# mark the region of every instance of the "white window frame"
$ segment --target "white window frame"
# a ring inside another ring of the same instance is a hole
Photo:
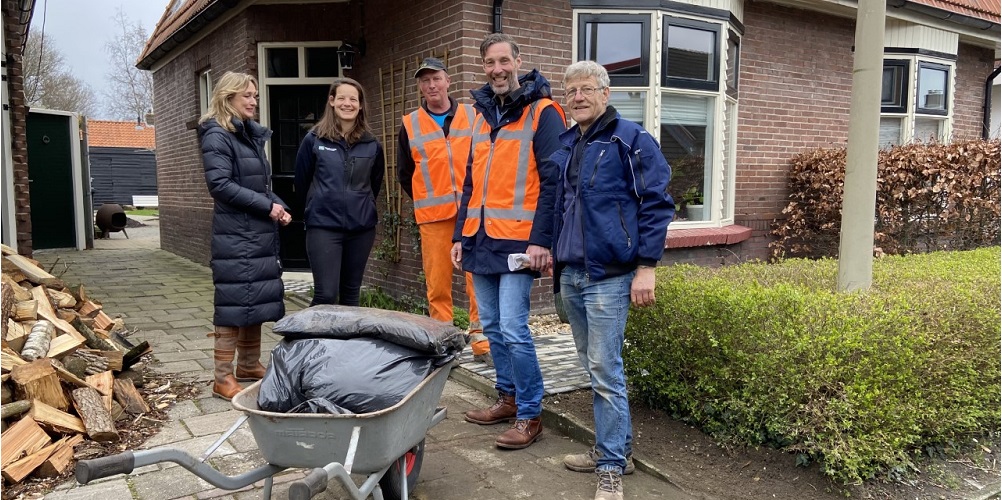
[[[330,85],[334,77],[305,77],[306,71],[306,61],[305,48],[323,47],[338,48],[345,42],[339,41],[320,42],[274,42],[258,43],[258,50],[259,111],[261,124],[270,127],[270,121],[268,105],[269,99],[269,90],[271,86],[280,85]],[[298,76],[294,78],[276,78],[267,76],[267,50],[274,48],[298,48]],[[343,77],[343,71],[339,63],[337,71],[337,77]]]
[[[952,140],[956,85],[956,61],[922,54],[909,54],[885,53],[883,61],[896,60],[907,61],[908,68],[905,73],[908,79],[905,95],[907,99],[904,112],[881,112],[880,118],[892,118],[902,120],[902,125],[898,142],[892,145],[902,145],[917,142],[925,142],[924,138],[920,139],[915,139],[916,121],[924,119],[935,120],[941,122],[939,142],[948,143]],[[918,82],[920,68],[922,63],[943,67],[948,70],[946,96],[946,113],[931,113],[919,109]],[[881,143],[879,147],[888,147],[893,144]]]
[[[199,116],[204,116],[208,111],[211,100],[213,90],[212,69],[207,69],[199,73]]]
[[[645,94],[643,127],[660,142],[662,97],[667,94],[707,97],[713,99],[713,109],[708,115],[709,134],[706,139],[706,151],[713,156],[709,175],[704,181],[704,199],[710,203],[704,210],[709,210],[708,220],[698,221],[677,220],[671,224],[670,228],[709,228],[726,226],[734,224],[735,176],[737,124],[724,122],[729,119],[736,123],[738,114],[738,101],[733,90],[729,96],[727,90],[727,75],[728,39],[731,33],[735,33],[739,42],[737,56],[740,65],[740,36],[729,21],[673,11],[669,12],[658,9],[573,9],[572,38],[572,60],[579,60],[579,37],[583,36],[580,16],[616,16],[623,15],[648,16],[650,24],[648,83],[643,86],[612,86],[612,92],[641,92]],[[717,90],[702,90],[662,87],[663,37],[666,36],[664,25],[666,18],[696,21],[701,23],[719,26],[716,44],[718,67]],[[731,116],[727,117],[726,103],[732,104]],[[727,172],[730,178],[725,178],[725,160]],[[713,193],[706,199],[706,192]],[[674,197],[682,194],[673,192]]]

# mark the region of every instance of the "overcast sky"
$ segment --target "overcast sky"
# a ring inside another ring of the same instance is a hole
[[[113,20],[116,8],[121,7],[130,21],[138,22],[151,34],[170,0],[36,0],[31,26],[32,32],[40,32],[44,29],[46,44],[51,43],[62,54],[67,65],[74,73],[94,90],[99,102],[98,115],[103,115],[105,76],[110,70],[104,47],[119,31]]]

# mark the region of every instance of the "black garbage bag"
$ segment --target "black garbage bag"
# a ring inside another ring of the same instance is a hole
[[[447,356],[458,355],[465,347],[464,333],[453,325],[427,317],[403,312],[371,308],[335,305],[317,305],[289,314],[278,321],[272,331],[288,339],[307,338],[338,338],[343,339],[365,337],[382,339],[426,353]]]
[[[283,340],[272,351],[271,360],[261,384],[257,405],[263,410],[274,412],[325,413],[344,414],[373,412],[391,407],[400,401],[426,378],[438,365],[441,357],[418,352],[413,349],[379,339],[360,338],[356,339],[317,339]]]

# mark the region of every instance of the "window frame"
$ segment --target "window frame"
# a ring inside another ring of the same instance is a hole
[[[907,59],[883,59],[883,71],[889,68],[898,68],[900,71],[901,80],[898,84],[897,92],[901,96],[902,102],[898,105],[886,105],[881,100],[881,113],[907,113],[911,99],[908,91],[910,82],[909,76],[910,72],[911,61]],[[881,91],[883,93],[883,81]]]
[[[924,115],[947,116],[950,114],[950,98],[951,94],[950,89],[953,72],[950,66],[922,59],[918,59],[915,72],[915,113]],[[921,106],[921,100],[918,94],[921,82],[921,73],[923,69],[929,69],[941,71],[945,73],[943,100],[943,109],[927,108]]]
[[[198,71],[199,99],[199,117],[204,116],[208,111],[214,86],[212,78],[212,72],[211,68]]]
[[[662,16],[663,34],[660,47],[663,55],[661,65],[661,78],[659,83],[663,87],[678,89],[687,89],[715,91],[719,89],[721,70],[720,64],[721,58],[722,25],[718,23],[711,23],[685,18],[665,15]],[[670,61],[668,55],[668,34],[672,26],[698,30],[712,33],[714,38],[713,42],[714,52],[712,56],[713,62],[713,73],[710,80],[703,80],[681,77],[668,76],[668,69]]]
[[[952,99],[955,92],[956,61],[951,54],[936,53],[932,54],[913,49],[885,48],[883,66],[906,64],[904,85],[906,101],[902,106],[881,106],[880,119],[901,119],[900,134],[895,143],[880,143],[880,147],[886,147],[924,142],[925,138],[916,138],[917,121],[922,120],[936,120],[939,124],[939,135],[936,140],[943,143],[948,143],[952,137],[954,115]],[[946,71],[946,79],[944,93],[944,110],[919,107],[919,77],[921,68],[927,68]]]
[[[585,54],[586,50],[586,26],[590,23],[603,23],[607,24],[626,23],[634,23],[641,24],[641,50],[640,59],[641,75],[610,75],[611,86],[648,86],[651,78],[651,46],[650,42],[651,36],[651,16],[642,14],[627,14],[619,13],[602,14],[582,13],[577,15],[578,30],[579,34],[576,46],[577,54]],[[590,54],[582,56],[590,59]]]

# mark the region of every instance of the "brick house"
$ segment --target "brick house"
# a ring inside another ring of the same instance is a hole
[[[322,108],[330,78],[340,74],[357,79],[366,87],[371,123],[387,150],[389,180],[395,179],[395,139],[401,115],[417,107],[417,91],[409,74],[421,58],[430,54],[445,58],[453,76],[453,96],[469,102],[469,91],[484,84],[478,44],[491,31],[509,32],[521,44],[524,71],[536,67],[552,82],[556,99],[562,99],[561,71],[573,60],[594,59],[612,70],[612,103],[624,116],[643,124],[659,141],[675,172],[671,191],[677,200],[690,199],[670,228],[665,262],[689,262],[710,265],[767,257],[770,225],[785,206],[788,162],[793,155],[818,146],[843,145],[847,139],[854,45],[855,4],[828,0],[583,0],[478,2],[458,0],[354,0],[347,2],[284,2],[244,0],[172,0],[137,65],[154,72],[158,171],[162,248],[201,263],[208,262],[212,203],[203,181],[195,125],[216,77],[226,71],[254,73],[261,83],[260,121],[276,132],[269,147],[275,190],[298,211],[302,207],[291,190],[292,165],[298,142]],[[985,90],[1000,39],[999,3],[987,0],[890,0],[887,7],[880,135],[884,144],[981,136]],[[423,297],[420,262],[409,203],[392,181],[384,188],[382,225],[365,281],[395,296]],[[305,264],[301,223],[290,225],[283,235],[283,258],[293,267]],[[551,303],[548,278],[534,290],[533,302],[542,309]]]
[[[28,112],[24,98],[22,63],[23,44],[27,38],[35,2],[28,0],[0,0],[0,13],[2,17],[2,51],[3,55],[2,108],[0,112],[2,116],[2,155],[0,159],[0,188],[3,206],[0,210],[2,221],[2,230],[0,234],[3,243],[18,250],[21,255],[32,255],[32,246],[30,200],[28,169],[26,127]]]

